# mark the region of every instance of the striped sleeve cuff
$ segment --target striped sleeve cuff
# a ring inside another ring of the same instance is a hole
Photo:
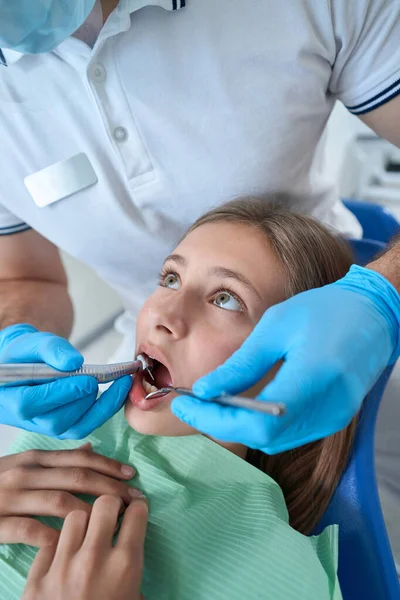
[[[376,109],[391,100],[395,97],[400,94],[400,75],[398,71],[394,76],[385,82],[386,86],[382,90],[363,102],[352,106],[346,105],[346,107],[352,114],[361,115]]]
[[[4,227],[0,227],[0,236],[10,235],[22,232],[31,229],[31,227],[25,223],[20,223],[18,224]]]

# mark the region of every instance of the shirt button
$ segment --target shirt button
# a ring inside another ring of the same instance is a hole
[[[119,142],[122,142],[128,139],[128,131],[123,127],[119,126],[114,129],[113,134],[114,139]]]
[[[93,64],[91,70],[91,75],[93,80],[100,83],[105,81],[106,77],[106,69],[100,64]]]

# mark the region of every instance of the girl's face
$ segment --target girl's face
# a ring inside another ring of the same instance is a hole
[[[221,222],[203,225],[189,234],[165,261],[160,280],[160,286],[146,301],[138,316],[136,332],[136,354],[145,353],[163,363],[154,369],[155,384],[158,388],[167,385],[190,387],[197,379],[211,371],[224,362],[238,348],[253,329],[268,307],[284,299],[284,276],[282,268],[265,235],[257,229],[238,223]],[[144,401],[150,379],[147,374],[141,373],[135,377],[125,409],[125,416],[132,428],[143,434],[173,436],[196,434],[197,431],[174,416],[170,410],[173,393],[158,400]]]

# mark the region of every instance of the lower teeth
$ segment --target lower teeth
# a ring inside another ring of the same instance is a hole
[[[159,388],[151,384],[145,380],[143,380],[142,385],[143,383],[143,388],[146,393],[147,394],[158,391]]]

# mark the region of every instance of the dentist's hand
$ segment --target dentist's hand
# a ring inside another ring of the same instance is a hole
[[[173,399],[172,408],[173,413],[195,428],[221,441],[239,442],[270,454],[281,452],[330,435],[347,426],[359,409],[365,396],[388,364],[395,361],[399,355],[400,297],[394,287],[380,274],[370,269],[353,266],[345,277],[331,285],[305,292],[269,309],[243,344],[224,364],[194,384],[193,391],[206,400],[224,392],[239,394],[261,380],[276,362],[283,359],[284,363],[271,383],[267,385],[259,396],[261,400],[286,403],[287,411],[283,417],[274,417],[255,412],[223,406],[210,402],[198,401],[184,396]]]
[[[134,499],[126,509],[116,545],[111,545],[120,509],[120,501],[115,497],[105,495],[95,501],[90,517],[83,511],[74,511],[66,517],[57,547],[49,546],[40,549],[33,563],[28,576],[26,587],[21,600],[139,600],[144,598],[140,595],[144,557],[144,544],[148,513],[147,504],[142,498]]]
[[[0,423],[62,439],[82,439],[109,419],[122,407],[131,386],[131,378],[127,376],[116,381],[97,400],[98,384],[94,378],[87,376],[77,376],[58,380],[47,384],[12,387],[0,386]],[[41,362],[63,371],[79,369],[83,362],[83,357],[67,340],[49,333],[40,332],[29,324],[17,324],[0,331],[0,363]]]

